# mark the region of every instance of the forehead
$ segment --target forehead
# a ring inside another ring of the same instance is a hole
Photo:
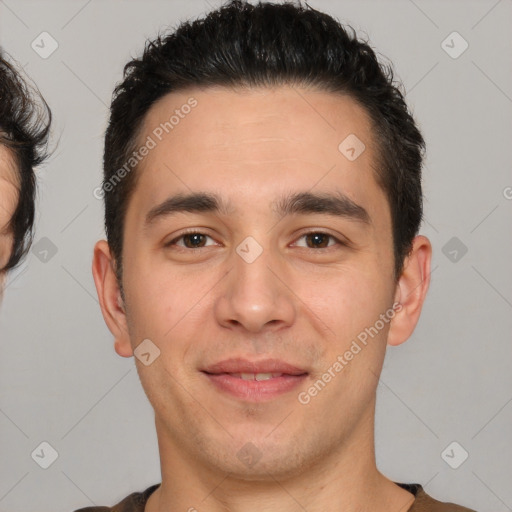
[[[0,142],[0,179],[7,181],[10,183],[17,184],[19,180],[18,179],[18,173],[13,156],[12,151],[7,147]]]
[[[243,157],[261,156],[261,151],[265,149],[265,156],[283,155],[283,142],[289,142],[298,158],[314,155],[320,157],[328,154],[338,156],[338,146],[342,138],[355,133],[368,144],[372,145],[370,123],[365,111],[351,98],[345,95],[283,86],[274,88],[229,89],[218,87],[203,89],[193,89],[168,94],[155,103],[145,117],[142,133],[153,137],[158,145],[164,139],[168,144],[179,137],[179,144],[185,149],[208,147],[217,150],[219,158],[225,158],[228,164],[243,144],[244,148]],[[293,146],[293,142],[303,141],[306,137],[309,144],[303,147]],[[188,152],[187,159],[194,161],[195,152]],[[152,152],[147,161],[160,152]]]
[[[369,118],[363,108],[347,95],[284,86],[273,88],[231,89],[219,87],[197,88],[168,94],[153,105],[145,117],[138,143],[152,147],[137,167],[138,179],[134,196],[143,194],[149,204],[162,200],[171,188],[187,191],[200,189],[227,193],[236,191],[236,197],[240,202],[251,201],[256,205],[264,198],[294,189],[328,191],[338,187],[349,196],[381,192],[376,183],[373,170],[375,150]]]

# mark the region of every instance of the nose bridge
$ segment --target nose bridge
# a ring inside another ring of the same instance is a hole
[[[269,249],[260,251],[262,253],[252,260],[253,254],[249,260],[240,255],[240,252],[247,249],[247,243],[244,247],[239,247],[236,258],[234,256],[234,266],[233,273],[235,278],[233,283],[235,287],[233,291],[247,300],[252,301],[255,305],[261,302],[261,306],[274,302],[275,298],[274,293],[278,290],[275,290],[275,283],[272,283],[270,278],[273,274],[270,270],[272,263],[272,255]],[[252,247],[249,252],[253,252]]]
[[[252,332],[258,332],[264,329],[275,329],[280,328],[293,322],[295,312],[292,298],[286,286],[276,277],[279,267],[278,259],[273,251],[269,249],[264,249],[255,240],[248,236],[237,248],[232,257],[232,266],[218,301],[216,311],[219,322],[226,326],[235,326],[242,327]]]

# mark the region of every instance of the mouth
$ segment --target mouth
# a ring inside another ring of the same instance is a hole
[[[283,376],[288,374],[280,373],[224,373],[216,375],[229,375],[236,378],[241,378],[239,379],[250,381],[254,380],[259,381],[264,381]],[[210,375],[215,375],[214,373]]]
[[[268,401],[293,390],[302,384],[308,376],[307,371],[280,360],[272,359],[256,362],[243,359],[229,359],[210,366],[206,369],[201,371],[218,392],[243,400],[253,402]]]

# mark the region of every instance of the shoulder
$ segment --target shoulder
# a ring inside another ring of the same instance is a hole
[[[149,497],[161,484],[155,484],[148,488],[142,492],[134,492],[112,507],[102,506],[87,507],[75,510],[74,512],[144,512],[145,505]]]
[[[112,508],[111,507],[101,506],[94,506],[92,507],[87,507],[78,509],[73,512],[111,512]]]
[[[449,502],[442,502],[437,500],[426,493],[420,484],[407,484],[399,483],[400,486],[413,494],[416,498],[413,504],[407,512],[476,512],[475,510]]]

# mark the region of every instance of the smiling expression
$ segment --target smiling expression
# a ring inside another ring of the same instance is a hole
[[[364,329],[374,325],[379,316],[390,309],[396,297],[391,219],[388,200],[375,179],[375,149],[370,124],[365,111],[349,97],[318,91],[281,87],[274,89],[229,90],[222,88],[195,89],[168,94],[150,108],[139,134],[141,145],[178,107],[194,97],[198,105],[156,144],[139,165],[134,192],[129,200],[124,227],[123,260],[124,304],[107,321],[116,338],[115,347],[118,354],[129,357],[144,339],[160,355],[148,366],[136,360],[141,381],[155,412],[159,441],[175,457],[191,455],[226,472],[236,471],[255,478],[267,472],[288,474],[353,442],[368,443],[368,432],[373,420],[375,391],[385,352],[388,331],[398,320],[389,321],[319,394],[305,406],[296,397],[319,379]],[[263,455],[257,469],[244,467],[236,455],[250,441]],[[355,160],[340,151],[340,143],[353,134],[366,148]],[[286,373],[285,363],[297,369]]]

